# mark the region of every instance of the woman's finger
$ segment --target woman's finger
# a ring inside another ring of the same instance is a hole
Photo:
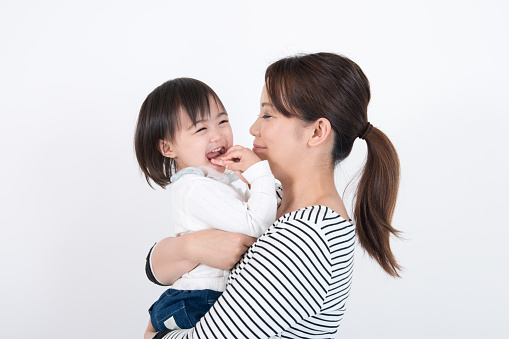
[[[243,255],[256,239],[242,234],[227,232],[214,229],[207,229],[186,234],[181,236],[189,238],[186,243],[190,246],[188,249],[193,255],[197,261],[208,266],[220,269],[231,269],[235,263],[239,261]]]

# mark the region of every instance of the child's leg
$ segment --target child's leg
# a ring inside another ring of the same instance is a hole
[[[168,289],[161,296],[151,307],[149,311],[151,318],[151,322],[155,331],[182,329],[187,329],[192,328],[209,309],[219,296],[222,293],[210,290],[179,290]]]
[[[151,339],[156,333],[156,331],[152,325],[151,321],[149,319],[148,325],[146,331],[144,335],[144,339]]]

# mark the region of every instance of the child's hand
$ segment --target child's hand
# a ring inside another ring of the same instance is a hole
[[[227,150],[227,152],[218,159],[212,159],[211,162],[217,165],[224,166],[228,169],[232,171],[243,181],[249,184],[242,175],[242,172],[246,171],[249,167],[262,160],[250,149],[237,145]]]

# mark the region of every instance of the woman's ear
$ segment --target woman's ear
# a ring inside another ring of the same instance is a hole
[[[313,123],[310,127],[312,129],[312,133],[311,137],[308,141],[308,146],[312,147],[317,146],[325,142],[328,138],[331,133],[331,125],[328,119],[324,118],[320,118]]]
[[[159,150],[161,154],[165,157],[171,158],[175,158],[177,156],[175,152],[174,153],[172,145],[169,141],[161,139],[159,141]]]

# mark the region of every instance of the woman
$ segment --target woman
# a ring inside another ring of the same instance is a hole
[[[369,82],[359,67],[347,58],[329,53],[319,53],[282,59],[269,66],[266,72],[259,117],[249,130],[254,137],[253,150],[262,160],[268,160],[275,177],[281,182],[282,188],[276,221],[263,236],[254,243],[231,272],[228,288],[195,328],[155,334],[153,338],[255,338],[290,337],[320,338],[333,337],[343,316],[350,288],[355,238],[356,234],[362,246],[381,266],[389,275],[398,276],[399,266],[390,249],[389,236],[398,232],[390,225],[396,201],[399,179],[399,161],[393,145],[383,133],[368,122],[366,109],[370,99]],[[169,284],[200,263],[219,268],[229,268],[255,240],[239,235],[210,230],[176,238],[166,238],[155,247],[151,258],[152,270],[158,281]],[[366,140],[368,150],[367,161],[357,189],[354,217],[355,228],[335,187],[334,178],[334,167],[348,156],[357,137]],[[237,170],[234,163],[228,169]],[[146,332],[146,338],[154,334]]]

